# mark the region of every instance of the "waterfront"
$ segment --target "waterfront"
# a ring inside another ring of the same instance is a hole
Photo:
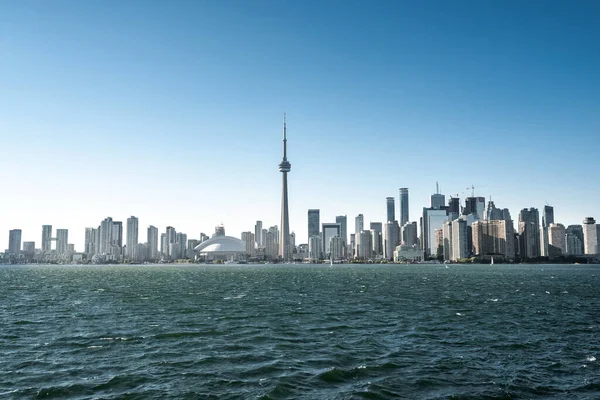
[[[336,265],[191,265],[87,266],[0,266],[0,316],[3,328],[0,333],[0,396],[10,398],[115,398],[126,395],[130,398],[435,398],[598,398],[600,394],[600,265]]]

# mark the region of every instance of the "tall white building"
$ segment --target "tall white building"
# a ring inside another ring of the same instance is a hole
[[[394,256],[394,252],[399,244],[399,228],[398,221],[386,221],[385,227],[385,231],[384,242],[383,247],[384,255],[387,260],[392,260]]]
[[[256,245],[257,248],[263,246],[262,239],[262,221],[257,221],[255,225],[254,232],[255,241]]]
[[[255,255],[255,251],[254,246],[255,240],[254,233],[253,233],[249,231],[245,232],[242,232],[241,236],[241,240],[245,242],[246,255],[250,256],[254,256]]]
[[[333,236],[335,237],[331,237],[330,242],[329,249],[330,247],[330,258],[333,260],[337,260],[342,259],[343,255],[344,242],[342,237],[337,236]]]
[[[151,225],[147,229],[148,255],[149,259],[155,261],[159,259],[158,253],[158,249],[159,233],[158,228]]]
[[[314,235],[309,238],[308,249],[308,257],[310,262],[315,262],[321,259],[321,255],[322,251],[321,249],[322,245],[321,237],[318,235]]]
[[[451,222],[452,226],[452,252],[451,261],[458,261],[469,256],[468,235],[467,221],[464,217],[462,218],[458,218]]]
[[[138,225],[138,217],[132,216],[127,219],[127,233],[126,242],[127,252],[127,256],[130,260],[134,260],[134,254],[135,248],[138,243],[138,236],[139,232]]]
[[[443,238],[444,260],[446,261],[451,261],[453,256],[452,249],[452,221],[445,221],[443,225]]]
[[[593,255],[598,254],[598,232],[595,219],[591,217],[584,218],[583,225],[584,247],[584,253],[587,255]]]

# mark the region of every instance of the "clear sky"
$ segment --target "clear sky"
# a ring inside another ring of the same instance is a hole
[[[163,231],[168,224],[194,238],[223,222],[227,234],[238,237],[260,219],[266,227],[279,224],[281,179],[277,166],[281,158],[282,115],[287,111],[291,229],[297,233],[297,243],[307,242],[307,208],[321,208],[321,222],[332,222],[336,215],[348,215],[349,233],[354,232],[354,217],[362,212],[366,222],[385,220],[385,196],[398,197],[398,188],[410,188],[410,219],[416,221],[439,180],[443,194],[465,197],[474,184],[476,196],[491,196],[498,207],[508,207],[516,221],[520,208],[553,205],[557,222],[580,223],[587,215],[599,219],[600,71],[600,1],[431,1],[260,1],[222,1],[0,0],[0,169],[2,185],[0,212],[0,249],[8,248],[8,229],[22,228],[24,241],[34,240],[40,247],[42,223],[69,229],[69,241],[83,251],[84,227],[96,227],[105,216],[124,221],[132,214],[140,218],[140,240],[146,241],[145,228],[151,224]]]

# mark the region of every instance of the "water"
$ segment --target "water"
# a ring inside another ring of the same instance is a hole
[[[465,266],[423,265],[401,266],[205,266],[0,266],[0,398],[136,398],[373,399],[412,398],[433,399],[508,399],[517,398],[600,399],[600,266],[572,265],[479,265]]]

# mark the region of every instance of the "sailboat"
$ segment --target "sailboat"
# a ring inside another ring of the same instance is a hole
[[[494,263],[494,259],[492,255],[491,258],[490,265],[493,265]]]
[[[331,256],[330,259],[330,267],[333,267],[333,256]]]

